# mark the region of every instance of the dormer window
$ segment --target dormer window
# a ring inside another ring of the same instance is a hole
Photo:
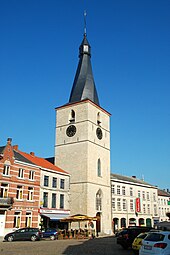
[[[97,125],[100,125],[101,123],[100,112],[98,112],[97,117]]]
[[[75,111],[73,110],[71,110],[69,120],[70,124],[71,123],[75,122]]]

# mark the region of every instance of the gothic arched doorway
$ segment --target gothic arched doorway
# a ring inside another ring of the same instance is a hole
[[[98,237],[98,233],[101,232],[101,214],[99,211],[96,215],[97,219],[96,224],[96,234]]]

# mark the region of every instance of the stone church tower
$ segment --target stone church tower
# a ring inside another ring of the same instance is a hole
[[[100,106],[98,96],[93,77],[91,62],[91,48],[89,44],[85,32],[84,37],[79,49],[79,62],[76,73],[70,97],[69,102],[60,107],[56,108],[56,131],[55,154],[55,164],[71,174],[70,181],[70,206],[71,214],[85,214],[89,216],[97,216],[97,221],[94,225],[98,233],[104,233],[108,234],[111,233],[111,201],[110,178],[110,114]]]

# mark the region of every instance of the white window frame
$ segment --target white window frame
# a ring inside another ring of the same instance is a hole
[[[24,177],[24,169],[23,168],[19,168],[18,174],[18,178],[19,178],[23,179]]]
[[[34,180],[34,177],[35,171],[31,170],[29,172],[29,180]]]
[[[23,187],[20,185],[18,185],[17,188],[16,199],[21,200],[23,199]]]
[[[6,198],[8,197],[9,184],[3,183],[1,183],[1,194],[0,192],[1,196],[1,197]]]
[[[33,187],[28,187],[28,195],[27,200],[29,201],[33,201],[33,197],[34,191]]]
[[[32,213],[30,212],[26,212],[25,225],[25,227],[31,227],[32,223]]]
[[[10,175],[10,165],[5,164],[4,167],[3,171],[3,175],[8,176]]]
[[[20,228],[21,220],[21,212],[15,212],[14,214],[14,218],[13,227],[16,228]]]

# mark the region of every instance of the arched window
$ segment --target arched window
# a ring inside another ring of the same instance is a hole
[[[102,192],[100,188],[96,194],[96,210],[98,211],[102,211]]]
[[[101,123],[100,112],[98,112],[97,117],[97,124],[100,125]]]
[[[100,157],[97,162],[97,174],[100,178],[101,174],[101,162]]]
[[[69,118],[69,122],[71,123],[75,122],[75,111],[73,110],[71,110]]]

